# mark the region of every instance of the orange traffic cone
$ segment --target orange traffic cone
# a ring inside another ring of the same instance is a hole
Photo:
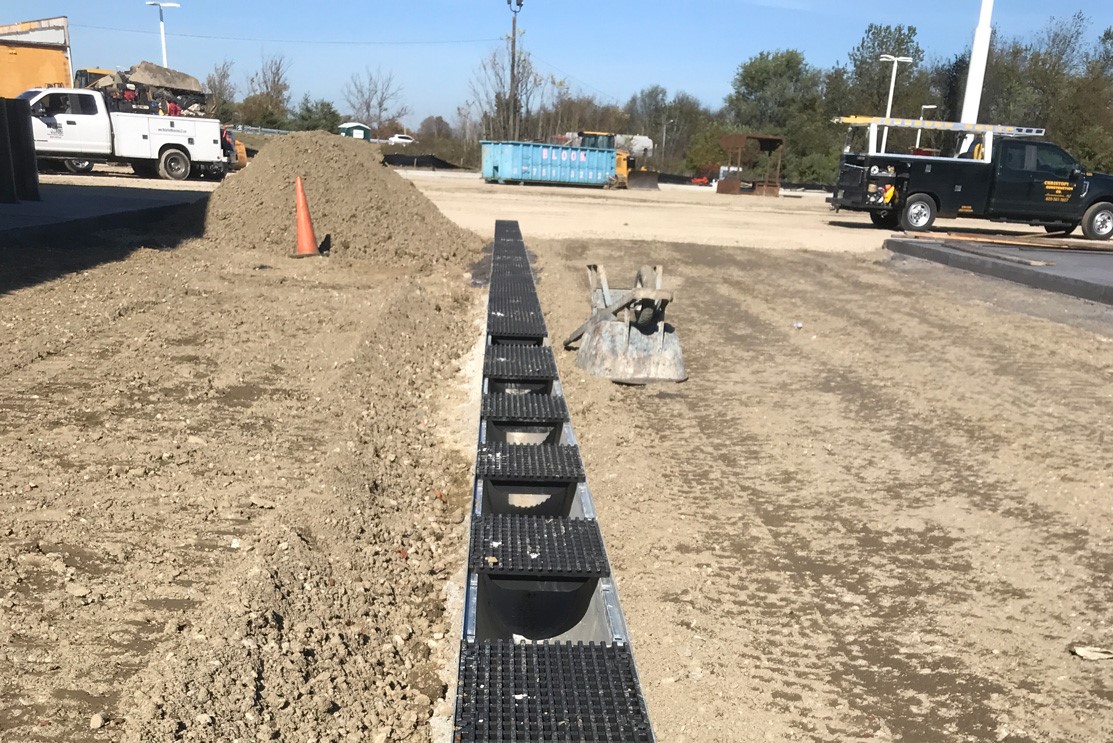
[[[296,217],[297,236],[296,243],[296,252],[291,256],[297,258],[322,255],[318,252],[318,247],[301,176],[298,176],[295,181]]]

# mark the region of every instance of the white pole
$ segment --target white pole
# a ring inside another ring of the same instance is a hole
[[[893,67],[889,91],[888,102],[886,112],[886,118],[891,118],[893,100],[895,89],[895,85],[899,63],[897,59],[893,59]],[[883,154],[887,152],[887,143],[889,128],[886,126],[883,133],[881,151]]]
[[[994,0],[982,0],[979,23],[975,31],[963,106],[960,122],[967,124],[977,124],[992,34],[992,14]]]
[[[167,53],[165,33],[164,13],[163,8],[160,4],[158,7],[160,20],[160,31],[162,51],[162,66],[168,68]]]
[[[938,107],[934,104],[926,104],[921,106],[920,121],[924,122],[924,114],[926,110],[933,110]],[[922,128],[917,130],[917,134],[915,144],[915,148],[919,150],[921,142]]]

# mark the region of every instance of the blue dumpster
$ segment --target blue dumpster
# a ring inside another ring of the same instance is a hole
[[[504,142],[482,141],[482,175],[487,182],[512,182],[545,183],[597,186],[606,185],[615,178],[616,150],[565,146],[525,142]]]

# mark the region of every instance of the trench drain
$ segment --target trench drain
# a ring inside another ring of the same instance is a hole
[[[525,246],[517,222],[497,221],[492,252],[481,409],[474,484],[466,598],[454,724],[454,743],[532,741],[559,741],[651,743],[655,742],[586,476],[555,363]]]

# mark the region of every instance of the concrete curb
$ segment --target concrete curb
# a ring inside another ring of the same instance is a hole
[[[883,247],[891,252],[927,260],[1043,290],[1050,291],[1104,304],[1113,305],[1113,284],[1066,275],[1052,267],[1026,266],[971,254],[949,248],[941,244],[924,240],[889,239],[884,242]]]

